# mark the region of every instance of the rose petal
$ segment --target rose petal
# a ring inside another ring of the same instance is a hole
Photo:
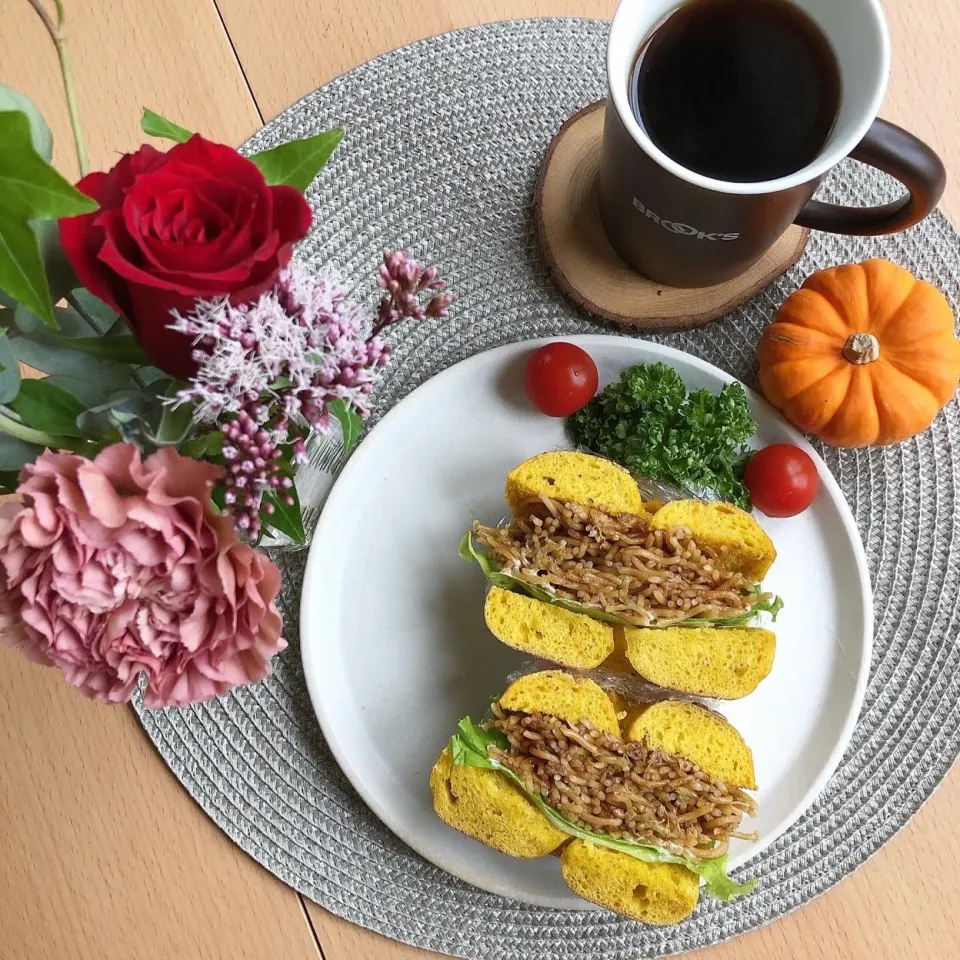
[[[65,255],[81,282],[89,291],[119,312],[125,313],[126,300],[123,287],[100,263],[99,253],[103,240],[102,229],[97,225],[100,214],[97,212],[59,220],[61,245]],[[97,201],[102,210],[108,210],[121,203],[125,192],[139,175],[152,169],[164,159],[164,155],[149,145],[144,145],[134,154],[124,156],[109,173],[91,173],[77,183],[78,189]]]
[[[293,244],[304,238],[308,232],[312,222],[312,211],[304,196],[295,188],[283,185],[269,187],[273,198],[273,224],[279,235],[281,245]]]

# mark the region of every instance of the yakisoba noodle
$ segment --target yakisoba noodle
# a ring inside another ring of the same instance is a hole
[[[571,724],[546,714],[524,714],[505,711],[496,703],[492,725],[508,737],[511,751],[492,750],[491,755],[521,778],[529,790],[540,793],[546,802],[570,819],[590,829],[620,839],[649,842],[681,855],[705,860],[725,854],[731,836],[755,840],[757,835],[738,832],[743,815],[754,816],[755,801],[741,790],[711,778],[690,761],[652,749],[644,742],[625,742],[595,729],[588,721]]]
[[[476,526],[474,537],[497,557],[503,569],[524,582],[553,590],[557,596],[598,608],[641,626],[655,622],[663,624],[694,618],[720,618],[745,613],[760,599],[753,590],[754,584],[739,573],[722,572],[726,546],[716,550],[698,545],[687,528],[676,527],[668,531],[652,530],[644,518],[628,514],[612,515],[574,503],[559,502],[543,495],[524,500],[516,517],[505,527]]]

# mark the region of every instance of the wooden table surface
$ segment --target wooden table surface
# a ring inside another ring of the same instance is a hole
[[[272,958],[287,960],[426,960],[428,953],[399,945],[340,920],[294,893],[238,850],[197,807],[152,749],[130,709],[95,706],[64,685],[55,672],[36,667],[3,648],[0,652],[0,959],[5,960]],[[422,37],[484,21],[527,16],[611,16],[615,0],[324,0],[64,0],[91,168],[105,169],[141,142],[138,117],[145,105],[214,140],[237,144],[303,94],[373,56]],[[909,826],[858,872],[808,907],[737,941],[696,953],[703,960],[936,960],[960,956],[960,926],[954,893],[960,841],[950,815],[960,807],[960,774],[955,771]],[[941,153],[953,178],[943,205],[960,219],[960,26],[954,0],[886,0],[894,47],[894,70],[882,116],[907,126]],[[76,174],[54,52],[26,0],[2,0],[0,36],[0,80],[29,94],[49,121],[57,144],[55,160],[70,177]]]

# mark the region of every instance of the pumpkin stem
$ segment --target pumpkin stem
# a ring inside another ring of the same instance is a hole
[[[876,337],[869,333],[857,333],[851,335],[847,340],[842,350],[843,357],[854,364],[861,365],[876,361],[880,355],[880,346]]]

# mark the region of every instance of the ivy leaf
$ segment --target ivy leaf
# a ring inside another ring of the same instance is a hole
[[[37,219],[56,219],[92,212],[98,209],[97,203],[75,187],[37,153],[32,142],[30,122],[26,114],[18,111],[0,113],[0,141],[5,145],[0,155],[0,207],[6,215],[23,221]]]
[[[338,420],[341,426],[344,451],[349,452],[356,446],[363,429],[363,421],[356,409],[345,400],[341,398],[330,402],[327,407],[328,412]]]
[[[152,110],[144,108],[141,118],[140,124],[142,131],[148,135],[183,143],[189,140],[192,134],[184,128],[175,123],[164,118]]]
[[[18,111],[26,115],[29,121],[31,134],[31,141],[36,152],[47,162],[51,162],[53,147],[52,136],[49,127],[33,103],[23,94],[13,88],[0,83],[0,112]]]
[[[31,379],[23,381],[18,395],[11,406],[29,426],[47,433],[68,437],[82,437],[84,433],[77,427],[77,419],[86,409],[82,402],[64,389],[51,383],[45,379]]]
[[[251,156],[250,160],[259,168],[270,185],[289,185],[304,193],[344,137],[344,129],[335,128],[315,136],[290,142]]]
[[[54,267],[59,274],[62,256],[56,219],[96,211],[97,204],[67,181],[35,150],[28,114],[18,111],[0,112],[0,195],[0,287],[18,301],[26,305],[48,325],[53,326],[52,303],[62,292],[55,289],[51,298],[51,281]]]
[[[15,399],[20,390],[21,378],[18,361],[4,330],[0,335],[0,404],[8,404]]]
[[[43,451],[43,447],[27,442],[4,433],[0,433],[0,470],[7,471],[19,471],[23,465],[33,462]]]
[[[269,528],[288,537],[296,543],[302,545],[306,543],[306,535],[298,496],[295,487],[287,491],[294,499],[293,505],[286,504],[273,493],[265,494],[263,498],[263,504],[271,503],[275,509],[272,515],[261,511],[261,521]]]
[[[3,214],[0,201],[0,287],[17,301],[26,306],[50,325],[54,325],[52,300],[36,235],[27,222]]]

